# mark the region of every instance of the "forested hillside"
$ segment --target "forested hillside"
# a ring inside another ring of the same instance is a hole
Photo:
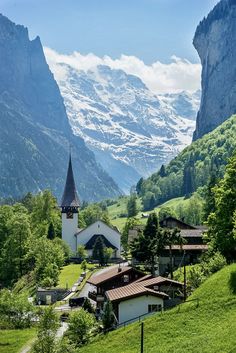
[[[222,178],[226,164],[228,159],[236,148],[236,114],[220,126],[210,133],[193,143],[182,151],[178,156],[169,163],[165,168],[163,165],[159,171],[146,180],[140,179],[136,187],[138,195],[141,196],[143,203],[145,209],[151,209],[155,206],[170,199],[182,196],[189,195],[195,191],[200,187],[207,185],[213,175],[217,178]]]

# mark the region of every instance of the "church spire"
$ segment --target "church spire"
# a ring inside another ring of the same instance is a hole
[[[76,189],[74,178],[73,171],[72,167],[71,154],[70,154],[66,182],[62,199],[61,204],[62,209],[67,209],[69,208],[74,209],[78,209],[79,205],[79,200]]]

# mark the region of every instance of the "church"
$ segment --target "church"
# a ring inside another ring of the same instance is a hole
[[[66,182],[62,199],[61,203],[62,223],[62,238],[69,246],[74,254],[76,253],[79,245],[84,245],[86,250],[87,250],[88,256],[92,256],[93,247],[98,237],[102,238],[105,246],[113,249],[113,253],[112,258],[120,258],[121,247],[120,243],[121,239],[121,235],[117,229],[109,226],[102,221],[98,220],[84,229],[78,229],[78,214],[80,205],[78,196],[75,184],[73,171],[72,164],[71,155],[70,155],[68,168]]]

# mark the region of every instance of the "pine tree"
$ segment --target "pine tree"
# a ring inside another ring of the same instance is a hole
[[[104,312],[102,317],[103,327],[105,331],[111,329],[113,326],[115,322],[115,319],[112,306],[112,303],[108,300],[105,304]]]
[[[136,191],[138,195],[140,195],[142,191],[142,186],[144,181],[143,177],[141,178],[140,178],[136,186]]]
[[[160,177],[162,177],[162,178],[166,176],[166,172],[165,167],[166,166],[162,165],[159,172]]]
[[[128,217],[134,217],[136,216],[138,212],[137,207],[137,198],[135,194],[132,194],[129,198],[127,204],[127,209]]]
[[[99,238],[98,236],[94,245],[93,252],[93,259],[98,260],[101,267],[102,266],[105,264],[105,257],[104,250],[105,246],[102,238],[99,235]]]
[[[55,238],[55,233],[54,226],[52,222],[50,222],[48,229],[48,231],[47,238],[51,240]]]

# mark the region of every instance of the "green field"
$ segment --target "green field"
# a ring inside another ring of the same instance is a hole
[[[82,272],[81,265],[79,264],[70,264],[68,265],[63,267],[61,270],[59,277],[59,282],[57,287],[60,288],[71,288],[73,285],[78,279],[83,271]],[[95,266],[91,264],[87,264],[87,269],[91,269]]]
[[[27,343],[31,341],[34,338],[35,334],[35,330],[36,329],[32,328],[31,329],[17,330],[0,330],[0,353],[19,353],[23,347],[27,346]]]
[[[158,314],[148,319],[144,320],[144,353],[232,353],[236,353],[236,340],[235,336],[236,328],[236,264],[226,267],[217,273],[213,275],[200,287],[199,287],[189,299],[199,299],[199,305],[194,301],[182,305],[162,314]],[[129,326],[112,332],[102,337],[97,338],[94,342],[87,346],[81,348],[80,353],[86,353],[94,352],[99,353],[136,353],[140,351],[139,340],[140,342],[140,324],[136,323]]]
[[[110,206],[108,206],[108,213],[111,220],[111,222],[114,226],[118,227],[119,230],[122,231],[127,219],[127,217],[121,217],[122,213],[124,216],[127,212],[126,208],[128,197],[122,197],[118,199],[116,203]],[[158,212],[161,206],[162,207],[170,207],[174,209],[179,205],[185,205],[187,204],[189,200],[185,200],[184,197],[180,197],[168,201],[150,211],[141,211],[142,206],[141,203],[141,199],[138,199],[137,202],[138,207],[140,210],[136,218],[139,219],[141,224],[145,224],[147,220],[147,218],[142,217],[142,214],[149,214],[152,212]]]

